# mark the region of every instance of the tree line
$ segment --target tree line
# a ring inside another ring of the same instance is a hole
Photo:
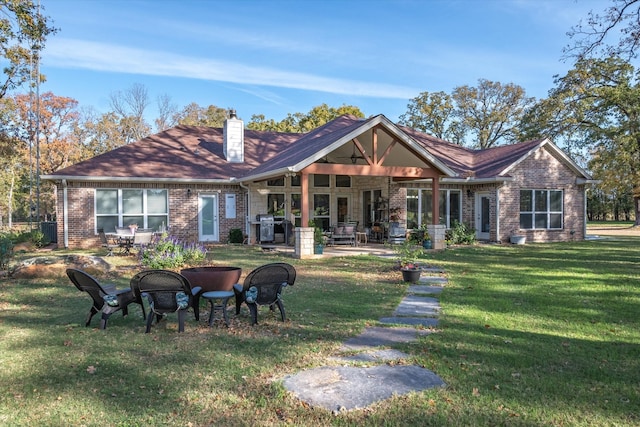
[[[547,98],[537,100],[528,96],[523,88],[515,84],[479,79],[476,86],[465,85],[454,88],[451,93],[424,91],[408,101],[406,112],[399,117],[399,123],[466,147],[480,149],[532,139],[549,137],[601,182],[589,192],[588,215],[590,220],[604,219],[635,220],[637,225],[640,213],[640,71],[633,67],[639,35],[640,0],[614,0],[603,14],[590,14],[585,25],[581,22],[568,33],[572,42],[565,50],[565,59],[574,61],[572,69],[565,76],[557,76]],[[46,79],[32,66],[44,48],[46,39],[57,32],[39,6],[28,0],[0,0],[0,48],[4,82],[0,81],[0,224],[9,225],[13,219],[24,220],[33,218],[35,173],[47,174],[177,125],[222,127],[228,109],[212,105],[205,107],[192,103],[180,108],[173,103],[169,95],[161,95],[156,100],[158,115],[151,124],[146,121],[146,112],[152,101],[144,85],[138,84],[110,95],[110,110],[100,114],[91,107],[80,106],[76,100],[48,92],[34,96],[34,86]],[[357,106],[345,105],[334,107],[322,104],[305,113],[291,113],[279,122],[259,114],[251,116],[245,126],[250,129],[286,132],[308,132],[343,114],[366,117]],[[53,219],[55,212],[55,195],[52,183],[42,183],[38,219]],[[628,36],[615,45],[607,44],[608,31],[617,26]]]

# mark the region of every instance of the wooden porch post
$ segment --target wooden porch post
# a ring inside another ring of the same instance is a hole
[[[439,180],[437,176],[432,179],[432,224],[437,225],[439,224]]]
[[[308,227],[309,219],[309,184],[308,180],[309,178],[309,174],[301,171],[301,227]]]

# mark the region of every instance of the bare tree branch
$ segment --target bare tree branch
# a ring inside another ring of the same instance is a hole
[[[563,50],[563,59],[575,58],[579,60],[601,54],[607,56],[618,56],[628,59],[637,58],[640,42],[640,0],[612,0],[614,5],[606,9],[602,15],[590,11],[585,22],[581,21],[566,34],[574,40],[573,44],[567,45]]]

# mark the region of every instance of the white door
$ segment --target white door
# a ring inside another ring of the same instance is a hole
[[[479,240],[489,240],[490,236],[490,198],[488,193],[476,193],[475,204],[475,222],[476,238]]]
[[[219,229],[218,206],[218,194],[212,194],[210,195],[199,195],[198,204],[199,241],[219,241]]]

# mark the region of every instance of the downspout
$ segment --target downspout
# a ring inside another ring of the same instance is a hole
[[[496,189],[496,239],[498,243],[501,243],[500,232],[500,187],[499,187],[497,188]]]
[[[66,179],[62,179],[63,193],[63,240],[64,248],[67,249],[69,248],[68,242],[69,238],[68,233],[68,187]]]
[[[587,185],[584,186],[583,195],[583,239],[581,240],[586,240],[587,234]]]
[[[245,219],[245,227],[247,231],[247,244],[251,243],[251,220],[250,222],[251,214],[250,210],[251,208],[251,196],[250,189],[241,182],[239,180],[238,183],[247,193],[247,203]]]

